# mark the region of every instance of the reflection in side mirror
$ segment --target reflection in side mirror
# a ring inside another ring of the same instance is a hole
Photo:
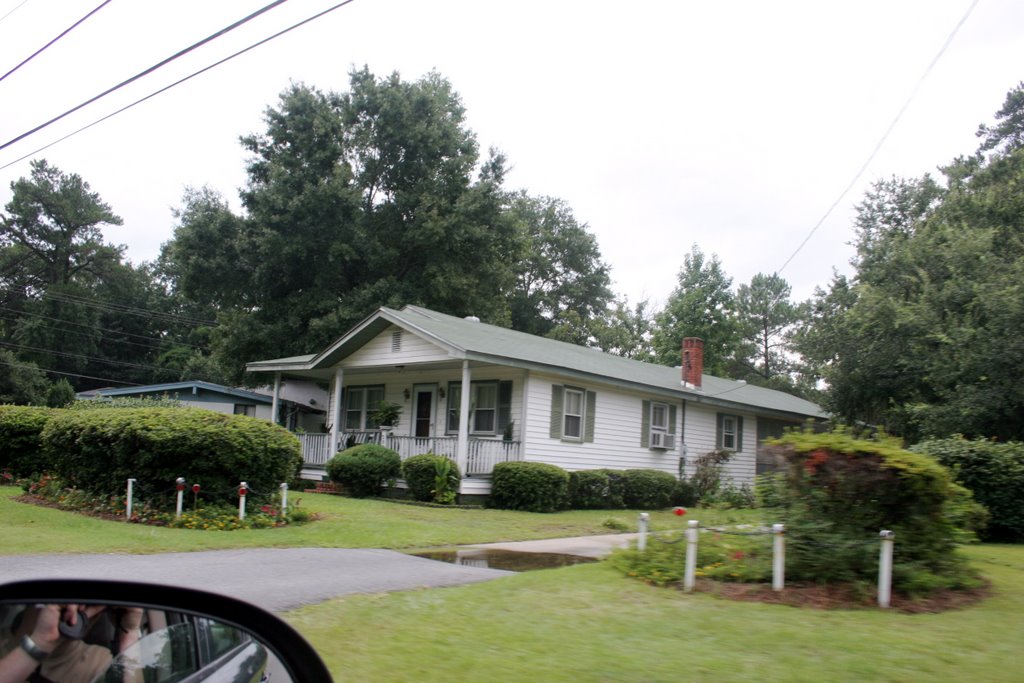
[[[232,598],[182,588],[99,581],[34,581],[0,586],[0,683],[20,683],[34,676],[58,683],[102,681],[109,683],[172,683],[203,680],[241,682],[330,681],[330,677],[316,653],[291,627],[267,612]]]

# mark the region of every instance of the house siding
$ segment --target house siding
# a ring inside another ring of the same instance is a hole
[[[601,468],[620,469],[646,468],[660,470],[678,476],[681,448],[679,440],[683,412],[681,402],[676,402],[675,448],[671,450],[655,450],[641,447],[641,418],[644,400],[654,400],[669,403],[666,399],[639,393],[625,392],[606,385],[570,382],[551,375],[530,374],[528,381],[526,434],[524,448],[524,460],[551,463],[569,471]],[[566,384],[595,392],[596,406],[593,442],[564,441],[550,437],[552,386]]]
[[[695,472],[695,461],[701,456],[718,448],[717,421],[719,412],[743,417],[742,441],[743,450],[735,454],[723,467],[723,473],[734,485],[753,484],[756,467],[757,432],[756,427],[756,416],[752,413],[729,410],[703,405],[690,401],[687,405],[687,414],[685,438],[686,450],[686,476],[692,476]]]
[[[436,345],[411,333],[394,326],[391,326],[345,359],[342,368],[354,368],[447,361],[452,360],[448,353]],[[400,333],[400,350],[393,349],[394,333]]]
[[[593,442],[564,441],[550,437],[552,385],[566,385],[563,379],[550,375],[531,374],[527,382],[527,410],[524,460],[551,463],[569,471],[601,468],[618,469],[650,468],[678,476],[681,458],[685,456],[685,474],[692,477],[695,458],[716,448],[718,409],[690,402],[676,402],[675,448],[671,450],[655,450],[641,446],[641,419],[644,401],[673,402],[659,396],[621,390],[607,385],[582,383],[575,381],[567,383],[596,393],[595,433]],[[743,416],[743,451],[732,458],[724,467],[724,475],[736,485],[753,483],[755,469],[756,419],[752,413],[731,413]]]

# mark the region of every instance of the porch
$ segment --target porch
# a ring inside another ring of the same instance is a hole
[[[381,444],[397,452],[403,461],[413,456],[431,452],[457,461],[458,436],[422,437],[397,435],[387,430],[344,430],[337,448],[331,448],[331,434],[298,434],[302,446],[303,468],[324,468],[327,462],[335,453],[348,447],[369,443]],[[496,463],[522,460],[520,441],[469,437],[467,460],[464,477],[490,476]]]

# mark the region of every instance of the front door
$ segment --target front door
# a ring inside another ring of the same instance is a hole
[[[436,385],[417,385],[414,389],[414,404],[413,427],[415,437],[427,438],[432,436]]]

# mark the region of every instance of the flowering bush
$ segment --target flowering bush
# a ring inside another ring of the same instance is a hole
[[[316,519],[316,515],[305,509],[300,508],[301,499],[288,500],[287,509],[282,512],[280,495],[276,493],[268,504],[259,505],[242,520],[238,519],[238,510],[234,507],[210,505],[197,505],[191,510],[184,510],[181,516],[177,517],[175,512],[157,508],[145,502],[136,500],[133,504],[130,522],[174,528],[210,530],[227,530],[276,527],[292,524],[302,524]],[[69,486],[62,480],[48,473],[21,481],[22,488],[28,494],[54,504],[61,509],[112,518],[124,519],[127,506],[126,495],[105,496],[92,494]]]
[[[745,536],[719,533],[707,530],[700,533],[697,548],[696,577],[729,582],[767,582],[771,580],[771,535]],[[650,537],[645,553],[636,550],[618,551],[611,558],[612,564],[627,575],[657,585],[682,584],[684,578],[686,543],[683,530],[666,536]]]

